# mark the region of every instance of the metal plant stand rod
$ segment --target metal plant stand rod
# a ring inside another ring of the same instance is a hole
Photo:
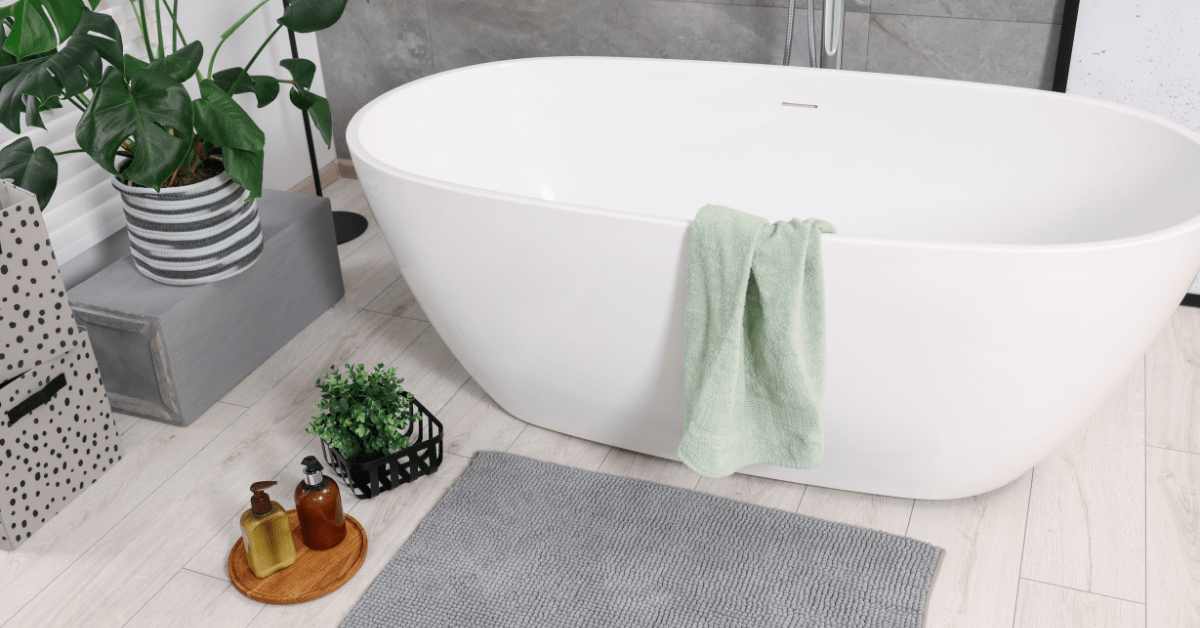
[[[352,240],[363,234],[369,225],[365,217],[352,212],[333,211],[335,239],[339,245]],[[312,134],[311,125],[307,111],[301,111],[306,137],[315,192],[318,197],[323,196],[323,193]],[[297,43],[293,29],[287,28],[292,58],[299,58]],[[289,0],[282,0],[285,10],[289,7]]]

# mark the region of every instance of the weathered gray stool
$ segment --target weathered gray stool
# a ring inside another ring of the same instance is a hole
[[[161,284],[139,274],[128,254],[68,291],[68,298],[79,322],[88,328],[113,410],[179,425],[189,425],[240,381],[342,297],[344,290],[329,201],[325,198],[268,190],[258,203],[265,249],[253,267],[235,277],[199,286],[178,287]]]

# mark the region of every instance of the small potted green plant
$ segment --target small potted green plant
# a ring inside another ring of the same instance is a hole
[[[339,20],[349,0],[294,0],[253,56],[234,66],[218,54],[228,38],[269,1],[247,2],[248,11],[220,36],[207,59],[203,43],[185,38],[186,20],[179,20],[179,0],[129,0],[145,42],[144,61],[124,51],[119,27],[109,15],[94,11],[100,0],[20,0],[0,8],[0,123],[16,134],[29,127],[44,127],[41,112],[70,106],[83,112],[74,132],[79,148],[54,152],[22,136],[0,150],[0,178],[12,178],[15,184],[35,194],[45,209],[58,184],[58,155],[84,152],[114,177],[113,185],[122,196],[134,262],[140,273],[169,285],[193,285],[223,279],[246,270],[259,256],[263,243],[255,199],[262,194],[266,136],[233,96],[252,92],[257,107],[264,107],[279,97],[282,85],[290,87],[288,99],[293,106],[308,113],[328,146],[333,128],[327,99],[310,90],[317,66],[307,59],[289,59],[279,62],[289,78],[277,79],[272,69],[250,71],[267,45],[284,27],[304,34],[329,28]],[[197,5],[191,11],[208,11],[212,9]]]
[[[340,372],[334,365],[315,383],[322,393],[320,402],[313,407],[322,412],[314,417],[307,431],[321,438],[326,460],[359,497],[369,497],[436,470],[442,459],[441,424],[409,393],[405,391],[394,367],[386,368],[380,363],[369,373],[364,364],[348,365]]]

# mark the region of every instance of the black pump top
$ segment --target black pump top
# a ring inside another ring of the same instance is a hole
[[[319,461],[315,456],[308,456],[301,461],[304,468],[305,473],[309,475],[314,475],[323,470],[323,467]]]

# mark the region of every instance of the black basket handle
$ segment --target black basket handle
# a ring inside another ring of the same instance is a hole
[[[56,377],[51,379],[42,390],[31,395],[25,400],[11,409],[7,413],[9,427],[13,426],[17,421],[47,402],[60,390],[67,385],[65,374],[60,374]]]

